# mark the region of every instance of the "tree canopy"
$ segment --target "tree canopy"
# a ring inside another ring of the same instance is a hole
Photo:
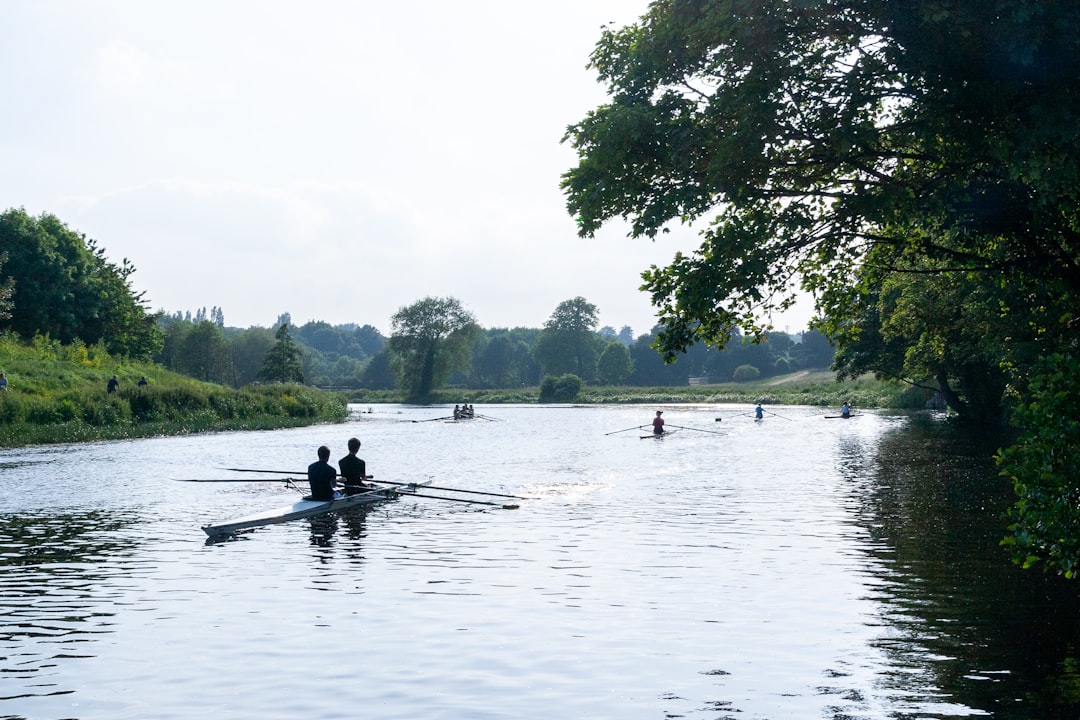
[[[1080,94],[1075,92],[1080,66],[1080,6],[1070,2],[1018,3],[1011,0],[827,0],[811,3],[782,0],[660,0],[636,25],[604,31],[591,60],[612,99],[569,129],[567,137],[581,158],[561,184],[584,237],[591,235],[609,218],[626,217],[635,236],[653,237],[673,222],[708,222],[699,251],[643,274],[664,328],[658,346],[669,355],[700,339],[722,344],[735,326],[760,335],[770,312],[790,305],[796,285],[812,292],[833,322],[849,316],[863,284],[895,271],[913,271],[912,258],[934,259],[937,271],[995,274],[1038,273],[1047,284],[1044,296],[1077,290],[1077,253]]]
[[[581,296],[560,302],[545,325],[533,350],[533,355],[543,372],[548,375],[572,374],[585,380],[596,378],[597,362],[602,348],[602,341],[596,331],[598,323],[598,308]]]
[[[266,354],[257,377],[262,382],[304,383],[304,378],[302,364],[302,350],[290,334],[288,323],[283,323],[278,328],[275,334],[275,341]]]
[[[662,326],[654,344],[669,360],[700,340],[722,347],[740,331],[759,340],[768,332],[770,313],[792,306],[799,288],[814,295],[820,315],[817,325],[839,344],[838,366],[843,373],[874,372],[936,383],[953,410],[975,419],[998,421],[1017,405],[1080,413],[1074,403],[1060,401],[1060,367],[1075,368],[1080,296],[1080,4],[1067,0],[1032,3],[1007,0],[657,0],[635,25],[605,29],[590,60],[611,98],[566,131],[580,161],[561,179],[569,210],[587,238],[613,217],[628,220],[632,237],[653,237],[680,222],[701,232],[700,248],[642,274]],[[1016,546],[1029,566],[1036,557],[1059,569],[1080,567],[1080,545],[1052,534],[1071,525],[1039,522],[1057,508],[1074,506],[1080,472],[1054,455],[1052,448],[1073,438],[1065,422],[1027,434],[1001,460],[1018,491]],[[1068,479],[1033,472],[1037,467],[1057,467]],[[1025,427],[1037,416],[1025,409],[1013,417]]]
[[[0,257],[7,258],[0,269],[7,276],[0,281],[0,302],[0,309],[11,313],[4,324],[26,340],[39,333],[69,344],[77,339],[91,345],[102,341],[110,353],[146,359],[161,349],[162,337],[153,316],[145,309],[143,295],[131,289],[130,278],[135,269],[125,257],[119,265],[106,259],[104,251],[94,240],[71,230],[53,215],[45,214],[35,218],[20,209],[12,209],[0,214]],[[14,289],[6,299],[5,289]]]
[[[403,307],[391,318],[393,329],[388,344],[391,360],[401,388],[405,389],[410,400],[423,399],[453,371],[467,368],[474,338],[480,330],[473,316],[454,298],[427,297],[409,306]]]

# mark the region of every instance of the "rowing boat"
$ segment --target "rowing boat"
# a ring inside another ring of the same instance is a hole
[[[401,487],[382,487],[366,492],[336,498],[332,500],[313,500],[308,497],[289,505],[205,526],[201,529],[210,537],[231,534],[241,530],[264,526],[328,513],[387,501],[427,483],[419,483]]]
[[[664,432],[660,433],[653,433],[646,435],[641,435],[640,439],[654,438],[655,439],[662,439],[665,437],[675,434],[678,431],[674,430],[669,431],[665,430]]]

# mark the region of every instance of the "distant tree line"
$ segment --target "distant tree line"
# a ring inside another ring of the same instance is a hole
[[[798,337],[773,332],[764,343],[734,343],[722,352],[695,345],[667,365],[652,347],[657,331],[635,338],[630,326],[598,328],[598,308],[581,296],[560,303],[542,328],[481,328],[456,298],[423,298],[393,315],[391,337],[384,337],[373,325],[335,324],[314,320],[296,326],[287,312],[271,327],[228,328],[222,307],[180,312],[148,311],[142,295],[131,290],[130,277],[135,270],[126,258],[119,264],[108,261],[94,240],[71,230],[53,215],[30,216],[20,208],[0,214],[0,328],[30,341],[38,335],[65,343],[101,344],[111,355],[158,362],[164,367],[202,381],[237,387],[257,382],[300,382],[315,386],[403,390],[410,399],[423,399],[433,390],[444,385],[482,389],[537,387],[547,378],[576,378],[588,384],[685,385],[692,376],[707,382],[762,378],[808,367],[827,367],[832,360],[832,348],[815,330]]]
[[[321,386],[381,390],[401,389],[412,399],[421,399],[434,389],[445,386],[479,389],[503,389],[539,386],[547,378],[573,376],[588,384],[645,386],[686,385],[693,377],[704,384],[761,379],[809,368],[827,368],[833,360],[833,349],[825,337],[815,330],[796,335],[780,332],[770,333],[764,342],[735,342],[721,352],[698,344],[666,364],[653,347],[656,330],[635,338],[630,328],[596,330],[598,309],[580,296],[559,304],[543,328],[482,328],[455,298],[425,298],[395,313],[391,337],[385,338],[372,325],[333,325],[317,320],[293,327],[288,312],[279,316],[276,328],[251,327],[243,330],[224,326],[221,309],[159,315],[165,340],[159,361],[168,368],[203,380],[238,386],[261,380],[285,379],[266,368],[271,354],[278,358],[295,356],[298,370],[290,379]]]

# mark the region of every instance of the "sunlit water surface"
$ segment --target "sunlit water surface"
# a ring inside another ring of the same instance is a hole
[[[30,720],[152,718],[745,718],[1076,718],[1079,696],[1077,607],[1072,585],[1013,569],[998,546],[1009,496],[984,458],[989,449],[960,437],[939,418],[866,414],[848,421],[824,419],[821,409],[777,406],[759,423],[744,406],[667,407],[665,417],[679,432],[662,440],[639,438],[655,407],[491,407],[478,410],[489,419],[447,424],[447,407],[359,406],[347,425],[0,451],[0,717]],[[378,478],[527,496],[528,501],[459,494],[494,506],[412,497],[363,511],[260,528],[227,542],[208,542],[200,526],[292,502],[299,493],[278,483],[186,483],[181,478],[274,477],[224,471],[221,467],[302,471],[324,443],[340,458],[350,435],[360,436],[370,472]]]

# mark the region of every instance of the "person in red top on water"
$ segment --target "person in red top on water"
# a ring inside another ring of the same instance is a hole
[[[653,433],[657,435],[663,434],[665,432],[664,427],[665,420],[661,417],[663,411],[656,411],[656,415],[652,421]]]

